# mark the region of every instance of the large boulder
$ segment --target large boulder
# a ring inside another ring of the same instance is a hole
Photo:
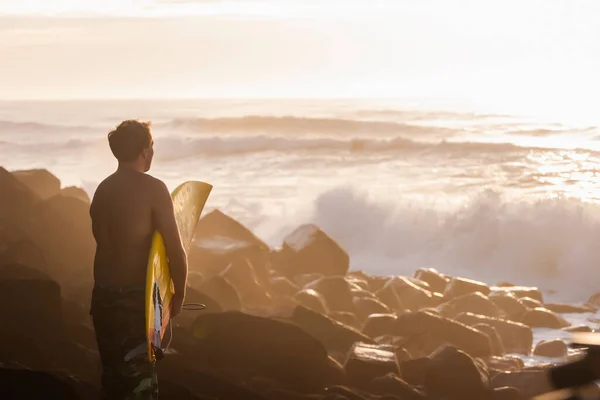
[[[73,186],[69,186],[61,189],[59,193],[63,196],[68,196],[77,198],[85,203],[89,205],[91,202],[90,198],[86,191],[82,188]]]
[[[19,264],[28,266],[40,271],[48,271],[48,264],[45,256],[42,250],[30,239],[24,236],[10,235],[10,237],[1,234],[2,230],[0,228],[0,264]]]
[[[449,282],[444,292],[444,297],[448,300],[467,294],[479,292],[486,296],[490,294],[490,289],[485,283],[473,280],[457,277],[453,277]]]
[[[245,306],[262,307],[266,307],[271,305],[272,301],[271,295],[267,291],[258,278],[254,267],[247,258],[238,258],[231,262],[220,274],[223,277],[236,288],[241,298],[242,302]]]
[[[316,291],[312,289],[306,289],[300,291],[294,295],[293,299],[297,304],[313,311],[320,314],[325,315],[329,313],[329,310],[326,302],[322,295]]]
[[[414,277],[428,283],[430,290],[439,293],[444,293],[450,279],[445,276],[435,269],[433,268],[420,268],[415,271]]]
[[[22,232],[27,232],[32,211],[35,205],[41,200],[39,196],[4,168],[0,167],[0,225],[6,229],[11,230],[17,229]]]
[[[357,342],[352,347],[349,352],[344,365],[347,379],[358,387],[363,387],[375,378],[382,377],[390,373],[398,375],[399,371],[398,362],[396,358],[395,350],[386,345],[376,345]]]
[[[190,271],[197,271],[207,278],[220,274],[228,265],[241,259],[247,260],[253,267],[258,280],[262,283],[267,282],[269,278],[268,269],[270,254],[268,248],[253,242],[242,241],[235,238],[224,236],[207,236],[196,236],[188,254],[188,260]]]
[[[498,318],[501,314],[501,310],[486,296],[478,292],[475,292],[453,298],[453,299],[439,306],[438,309],[442,315],[450,318],[454,318],[461,313],[466,312]]]
[[[505,317],[511,320],[520,320],[527,310],[527,308],[513,293],[507,292],[492,292],[489,298],[502,312]]]
[[[425,400],[426,398],[422,391],[411,385],[393,374],[387,374],[387,375],[373,379],[368,387],[367,386],[369,393],[381,394],[382,395],[386,395],[389,397],[373,397],[373,399],[382,399],[418,400]],[[394,396],[391,398],[388,396]]]
[[[554,358],[561,358],[567,356],[568,348],[564,341],[559,339],[555,339],[553,340],[543,340],[538,343],[535,348],[533,352],[534,355],[538,356]]]
[[[57,282],[53,280],[44,273],[20,264],[6,264],[0,266],[0,320],[5,321],[2,330],[27,335],[44,332],[43,337],[47,339],[60,339],[64,333],[62,309],[61,289]]]
[[[346,251],[334,240],[318,227],[312,224],[300,226],[286,237],[283,242],[282,249],[273,260],[275,270],[284,276],[291,277],[302,274],[311,273],[320,273],[326,276],[343,276],[348,272],[349,266],[349,257]]]
[[[232,310],[240,311],[243,307],[241,298],[237,290],[228,280],[221,276],[213,276],[197,286],[197,290],[205,294],[216,301],[220,305],[223,310],[234,311]]]
[[[237,242],[242,242],[254,245],[264,250],[268,250],[268,246],[251,231],[239,222],[219,210],[213,210],[200,218],[196,227],[195,236],[196,240],[200,240],[208,238],[221,237],[230,238]]]
[[[346,354],[356,342],[362,342],[370,344],[375,344],[374,340],[355,329],[345,325],[326,316],[317,313],[302,306],[297,306],[291,317],[291,321],[298,325],[309,334],[321,341],[330,352],[336,352]]]
[[[0,364],[0,398],[4,400],[39,399],[52,399],[71,400],[94,399],[95,392],[91,385],[83,383],[72,377],[58,372],[34,371],[35,370],[11,367],[5,367]]]
[[[162,360],[159,365],[159,398],[167,400],[186,400],[186,396],[194,396],[189,399],[200,400],[229,399],[266,400],[264,397],[246,388],[216,376],[210,371],[206,371],[190,362],[189,358],[181,354],[172,354]]]
[[[426,395],[428,399],[442,399],[453,400],[476,399],[486,399],[490,397],[491,393],[490,377],[486,367],[481,361],[475,360],[463,351],[450,346],[444,346],[436,351],[431,357],[431,362],[426,373],[424,385]]]
[[[32,169],[30,170],[22,170],[12,171],[12,175],[25,185],[40,197],[40,198],[45,199],[58,195],[61,189],[61,184],[60,180],[46,169]]]
[[[371,290],[376,290],[375,293],[376,297],[391,310],[395,312],[401,312],[407,309],[402,302],[399,297],[393,284],[389,284],[389,281],[385,281],[381,286],[377,285],[372,285],[379,288]]]
[[[355,297],[353,300],[356,311],[356,314],[360,321],[363,322],[371,315],[376,314],[384,314],[392,312],[387,306],[377,299],[373,298],[365,297]]]
[[[373,314],[368,317],[363,326],[362,331],[364,334],[374,339],[381,336],[393,335],[394,334],[397,321],[397,316],[394,314]]]
[[[193,357],[208,370],[215,375],[237,382],[243,382],[254,377],[262,377],[274,380],[287,388],[304,392],[318,391],[328,384],[338,384],[334,379],[336,375],[326,350],[322,343],[296,325],[278,320],[253,316],[237,312],[224,312],[200,315],[193,324],[193,334],[197,341]]]
[[[432,295],[430,291],[414,283],[411,279],[401,276],[394,276],[388,280],[388,281],[381,290],[381,291],[385,290],[386,286],[392,286],[402,305],[408,310],[414,311],[431,306],[432,302]]]
[[[305,286],[305,289],[312,289],[321,294],[325,300],[329,311],[354,312],[355,310],[350,284],[343,276],[328,276],[312,282]]]
[[[456,320],[467,325],[472,326],[479,324],[485,324],[494,327],[501,339],[504,349],[508,353],[514,353],[528,355],[530,354],[533,341],[533,333],[530,327],[521,323],[483,316],[470,313],[462,313],[456,317]]]
[[[594,313],[596,310],[592,307],[579,305],[560,303],[545,303],[543,307],[553,312],[558,314],[569,313]]]
[[[543,304],[543,296],[541,292],[538,288],[534,287],[512,286],[493,286],[491,288],[492,292],[503,293],[510,293],[514,294],[518,298],[523,298],[528,297],[536,300]]]
[[[540,307],[527,311],[522,318],[522,322],[527,325],[533,328],[542,328],[561,329],[572,325],[562,317],[556,314],[551,311],[541,307]]]
[[[441,345],[446,344],[452,345],[475,357],[488,357],[493,355],[492,345],[488,336],[484,333],[462,323],[445,318],[427,311],[419,311],[417,312],[407,312],[399,315],[396,324],[395,335],[400,336],[414,343],[420,338],[426,341],[420,343],[432,351]]]
[[[62,282],[75,283],[92,280],[92,268],[96,245],[92,232],[91,221],[88,204],[74,197],[56,195],[41,202],[36,208],[34,215],[35,225],[30,233],[30,237],[43,251],[50,267],[50,274]]]

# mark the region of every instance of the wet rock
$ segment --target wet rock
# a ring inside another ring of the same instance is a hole
[[[431,303],[431,307],[437,307],[445,302],[446,300],[442,293],[432,292],[432,298],[430,302]]]
[[[557,339],[552,340],[543,340],[538,343],[535,348],[533,354],[537,356],[556,358],[561,358],[566,356],[568,352],[568,348],[564,341]]]
[[[528,308],[513,294],[509,292],[504,293],[492,292],[489,298],[496,306],[500,308],[502,312],[508,319],[513,320],[518,320],[524,315]]]
[[[400,312],[406,310],[406,308],[403,304],[399,298],[397,293],[393,285],[383,284],[375,293],[378,299],[384,304],[391,310],[395,312]]]
[[[329,314],[331,318],[345,325],[353,328],[359,330],[362,326],[359,321],[355,314],[348,312],[333,312]]]
[[[372,379],[384,376],[389,373],[398,374],[399,372],[396,356],[394,351],[390,351],[389,346],[376,345],[372,344],[357,342],[352,347],[345,362],[344,367],[348,380],[358,387],[362,387],[369,383]]]
[[[61,186],[60,180],[46,169],[32,169],[30,170],[19,170],[11,172],[13,176],[35,193],[42,199],[46,199],[59,194]]]
[[[272,305],[272,299],[270,295],[260,283],[254,268],[247,258],[238,258],[233,261],[221,272],[220,276],[224,277],[227,281],[233,285],[240,296],[242,303],[247,307],[266,307]]]
[[[96,244],[92,234],[91,221],[89,214],[89,205],[76,198],[57,195],[43,201],[37,205],[33,215],[36,225],[30,232],[30,237],[39,247],[43,252],[50,267],[50,275],[65,284],[78,284],[83,281],[92,282],[92,272],[93,260],[96,248]]]
[[[596,293],[590,297],[586,303],[587,306],[594,308],[600,308],[600,292],[598,293]],[[0,185],[1,183],[1,170],[0,172]]]
[[[565,320],[565,319],[546,309],[538,307],[532,310],[528,310],[523,317],[522,320],[523,323],[533,328],[542,328],[561,329],[571,325]]]
[[[9,322],[1,329],[28,335],[35,333],[44,332],[44,337],[49,340],[60,340],[64,334],[62,308],[61,289],[57,282],[42,272],[19,264],[0,265],[0,320]]]
[[[418,312],[408,312],[399,315],[396,327],[395,334],[406,339],[411,338],[415,339],[420,336],[427,337],[431,340],[435,340],[431,344],[437,348],[442,344],[451,344],[461,349],[475,357],[488,357],[492,355],[492,349],[490,341],[487,335],[471,327],[455,321],[439,316],[433,314],[429,312],[420,311]]]
[[[313,289],[322,295],[330,312],[336,311],[341,312],[355,312],[353,298],[349,282],[342,276],[328,276],[317,280],[306,285],[304,289]]]
[[[317,273],[310,273],[306,274],[303,274],[297,275],[289,279],[294,283],[301,288],[302,288],[309,284],[318,280],[325,277],[325,275]]]
[[[400,276],[394,276],[388,280],[388,281],[380,291],[384,291],[386,287],[392,287],[402,305],[408,310],[415,311],[430,306],[432,297],[431,293],[427,290],[414,284],[410,279]],[[386,304],[387,304],[385,300],[381,299]]]
[[[450,400],[477,399],[484,399],[489,397],[491,393],[490,378],[486,368],[484,364],[475,360],[464,352],[450,346],[445,346],[434,353],[431,357],[431,361],[426,374],[424,387],[428,399],[446,399]]]
[[[327,276],[343,276],[348,272],[349,264],[349,257],[345,250],[340,247],[339,244],[330,237],[323,231],[315,225],[309,224],[299,227],[285,238],[282,247],[281,251],[277,259],[277,265],[273,267],[284,276],[292,277],[296,275],[310,273],[320,273]]]
[[[491,326],[495,328],[502,341],[505,352],[510,353],[515,353],[528,355],[530,354],[533,341],[533,333],[530,327],[521,323],[497,319],[469,313],[457,315],[456,320],[470,326],[483,323]]]
[[[363,327],[362,332],[369,337],[374,338],[381,336],[388,335],[393,335],[397,321],[397,316],[394,314],[371,314],[367,319]]]
[[[377,394],[394,396],[395,399],[408,400],[426,400],[424,393],[393,374],[388,374],[384,376],[375,378],[368,386],[369,392]]]
[[[585,306],[576,305],[559,303],[545,303],[543,307],[555,313],[591,313],[595,312],[595,309],[591,307]]]
[[[415,271],[414,277],[428,283],[431,291],[440,293],[444,293],[450,279],[446,277],[434,268],[420,268]]]
[[[366,298],[368,297],[360,298],[354,297],[353,301],[356,311],[357,316],[360,321],[365,321],[370,315],[377,314],[386,314],[391,313],[391,310],[384,304],[376,298]]]
[[[0,167],[0,225],[10,231],[15,230],[22,232],[28,232],[32,211],[41,198],[4,168]]]
[[[224,399],[264,400],[266,398],[254,392],[217,376],[221,371],[208,370],[208,371],[202,369],[202,361],[190,366],[187,358],[179,354],[173,354],[161,360],[160,367],[159,383],[160,399],[164,398],[162,388],[163,382],[170,382],[178,387],[178,392],[189,393],[193,396],[199,397],[203,400]],[[173,397],[172,400],[179,400],[179,397]]]
[[[499,388],[495,388],[492,394],[491,400],[526,400],[520,393],[518,390],[512,387],[503,387]]]
[[[486,296],[478,292],[476,292],[456,297],[449,301],[438,306],[438,309],[442,315],[449,318],[453,318],[462,313],[469,312],[475,314],[491,317],[500,317],[501,313],[500,309]]]
[[[286,278],[282,277],[274,277],[269,280],[269,289],[273,295],[281,297],[286,298],[292,298],[300,290],[299,286],[294,283],[290,280]]]
[[[487,297],[490,293],[490,288],[485,284],[481,282],[464,278],[455,277],[450,280],[443,294],[448,301],[456,297],[472,293],[479,292]]]
[[[346,354],[356,342],[362,342],[371,344],[375,344],[374,340],[363,334],[357,330],[342,324],[326,316],[317,313],[302,306],[297,306],[294,311],[291,320],[303,329],[309,334],[316,338],[330,351],[340,352]]]
[[[480,323],[473,325],[473,329],[474,328],[487,335],[490,340],[493,355],[498,356],[502,356],[504,353],[504,347],[501,339],[495,328],[487,324]]]
[[[319,341],[296,325],[281,321],[229,311],[221,313],[203,314],[198,317],[193,326],[193,332],[197,342],[193,357],[220,377],[232,381],[239,382],[258,376],[274,380],[287,388],[302,392],[311,392],[318,391],[326,385],[340,383],[332,381],[334,377],[326,349]]]
[[[89,205],[91,202],[89,195],[81,188],[73,186],[69,186],[69,187],[62,188],[59,193],[60,195],[74,197],[80,200]]]
[[[400,364],[400,375],[405,381],[414,386],[422,387],[425,383],[425,377],[428,369],[430,365],[431,361],[428,357],[419,358],[403,361]]]
[[[354,272],[350,272],[346,275],[346,279],[352,284],[357,286],[361,289],[366,291],[370,291],[370,289],[367,276],[363,271],[352,271]]]
[[[48,264],[45,256],[42,250],[31,240],[23,235],[9,238],[8,237],[0,239],[0,264],[17,264],[29,266],[39,271],[48,271]]]
[[[256,243],[244,241],[234,238],[226,236],[211,236],[206,232],[202,235],[199,234],[200,230],[197,229],[194,241],[188,253],[188,262],[192,271],[200,271],[207,279],[215,275],[219,275],[224,269],[232,263],[240,259],[246,259],[253,267],[258,280],[262,283],[268,282],[269,276],[268,266],[271,255],[269,249]],[[239,236],[245,236],[241,232]]]
[[[166,400],[213,400],[215,397],[202,397],[195,395],[188,389],[184,387],[167,380],[160,380],[160,398]]]
[[[543,393],[546,393],[547,389],[544,384],[545,380],[541,375],[546,375],[547,371],[541,369],[539,370],[526,370],[519,372],[506,372],[497,374],[492,378],[491,383],[492,387],[496,388],[505,387],[514,387],[526,400]]]
[[[592,328],[586,325],[578,325],[574,326],[570,326],[561,329],[567,332],[576,333],[586,333],[593,332]]]
[[[524,298],[520,298],[521,303],[529,310],[530,309],[534,309],[539,307],[543,307],[543,304],[539,301],[535,299],[528,297],[522,297]]]
[[[197,289],[216,301],[220,305],[223,310],[242,310],[242,301],[239,294],[234,286],[221,276],[213,276],[202,283]]]
[[[518,298],[523,298],[528,297],[536,300],[543,304],[543,296],[541,292],[538,288],[534,287],[514,286],[502,287],[495,286],[491,288],[492,292],[510,293],[514,294]]]
[[[254,246],[264,251],[268,251],[269,247],[246,227],[234,219],[219,210],[213,210],[200,218],[196,227],[195,238],[199,240],[210,238],[227,238],[232,239],[232,242],[243,243],[250,246]]]
[[[300,305],[317,313],[325,315],[329,314],[329,310],[326,304],[326,302],[322,295],[316,291],[312,289],[306,289],[297,293],[294,297],[295,302]]]
[[[524,367],[524,363],[520,358],[514,357],[491,357],[484,360],[487,366],[489,371],[504,372],[516,372],[521,371]]]
[[[4,400],[39,399],[51,399],[72,400],[89,399],[93,393],[93,389],[73,378],[57,372],[52,373],[43,371],[35,371],[27,369],[4,367],[0,365],[0,397]]]

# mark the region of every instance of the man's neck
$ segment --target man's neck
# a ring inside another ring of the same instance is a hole
[[[117,171],[124,172],[131,172],[144,173],[143,168],[140,168],[138,165],[130,163],[119,163],[117,170]]]

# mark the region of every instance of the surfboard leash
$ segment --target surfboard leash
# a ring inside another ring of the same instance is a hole
[[[157,357],[157,359],[163,359],[164,355],[169,349],[172,342],[173,336],[173,332],[172,323],[170,319],[168,326],[169,328],[169,341],[164,349],[156,349],[155,347],[155,352],[157,355],[160,354],[160,358]],[[187,311],[201,311],[206,309],[206,305],[201,303],[184,303],[181,309]]]

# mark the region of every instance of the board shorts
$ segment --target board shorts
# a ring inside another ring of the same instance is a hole
[[[137,288],[119,289],[96,285],[93,290],[90,312],[93,321],[102,367],[102,385],[101,400],[158,400],[158,385],[155,361],[149,362],[147,352],[147,339],[145,329],[145,288]]]

